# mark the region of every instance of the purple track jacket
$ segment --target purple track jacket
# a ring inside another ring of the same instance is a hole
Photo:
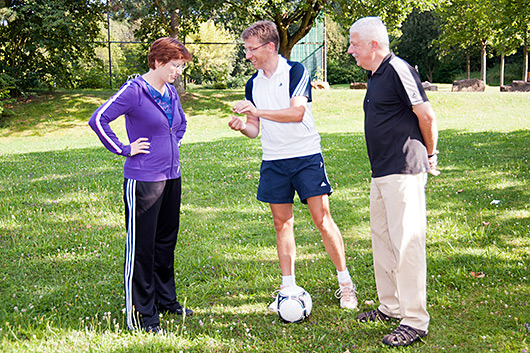
[[[140,181],[153,182],[179,178],[181,174],[179,156],[179,146],[185,132],[187,124],[175,87],[166,83],[166,88],[170,93],[173,118],[172,126],[169,126],[169,121],[163,110],[153,99],[142,76],[128,81],[107,101],[94,112],[89,121],[90,127],[94,130],[105,147],[110,151],[118,155],[127,156],[124,166],[124,178]],[[131,149],[130,145],[124,145],[117,137],[108,124],[122,115],[125,116],[126,129],[129,141],[133,142],[142,137],[146,137],[150,143],[149,154],[140,153],[133,156],[129,156]]]

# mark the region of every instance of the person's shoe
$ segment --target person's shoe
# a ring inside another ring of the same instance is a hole
[[[397,329],[393,332],[385,336],[382,341],[384,344],[395,347],[400,346],[407,346],[420,339],[427,336],[427,331],[423,331],[406,325],[399,325]]]
[[[166,331],[158,325],[150,325],[143,328],[147,333],[150,333],[158,335],[162,335],[166,333]]]
[[[158,306],[158,312],[163,314],[166,313],[189,316],[193,315],[193,311],[191,309],[187,308],[183,308],[181,304],[177,301],[175,307],[171,309],[167,309],[167,308],[160,305],[161,304],[156,305]]]
[[[268,309],[269,311],[277,313],[278,311],[278,294],[280,290],[275,290],[271,295],[272,298],[274,298],[274,300],[270,305],[269,303]]]
[[[191,309],[187,308],[179,307],[181,308],[177,308],[174,312],[176,315],[180,315],[191,316],[193,315],[193,311]]]
[[[346,285],[339,284],[339,289],[337,289],[334,295],[338,299],[340,299],[340,307],[343,308],[353,310],[357,310],[358,301],[356,295],[355,285],[351,282]]]
[[[377,322],[375,321],[387,322],[391,320],[398,320],[398,319],[387,315],[383,313],[377,309],[359,314],[357,318],[357,321],[362,322]]]

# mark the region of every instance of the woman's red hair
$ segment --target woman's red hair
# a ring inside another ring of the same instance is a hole
[[[188,63],[191,59],[191,55],[182,43],[178,40],[174,38],[170,37],[164,37],[158,39],[154,42],[151,45],[148,56],[148,65],[150,69],[155,69],[155,61],[157,61],[164,65],[165,64],[172,60],[183,60]]]

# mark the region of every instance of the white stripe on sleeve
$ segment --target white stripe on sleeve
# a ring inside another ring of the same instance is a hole
[[[398,57],[394,57],[390,62],[390,63],[394,68],[398,75],[404,87],[411,104],[414,105],[420,104],[424,102],[420,91],[407,63]]]
[[[121,154],[122,150],[113,140],[108,136],[101,124],[101,116],[108,108],[125,90],[129,86],[131,81],[128,81],[112,98],[108,100],[98,112],[96,116],[96,124],[98,128],[98,131],[103,138],[115,149],[116,153]]]
[[[303,72],[303,75],[295,89],[293,93],[293,97],[299,96],[303,96],[307,88],[307,86],[309,79],[309,75],[306,69]]]

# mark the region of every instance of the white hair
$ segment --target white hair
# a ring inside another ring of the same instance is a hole
[[[352,25],[350,29],[350,35],[353,33],[358,33],[361,40],[369,42],[370,41],[376,41],[381,48],[389,50],[389,39],[387,30],[380,17],[365,17],[359,19],[354,23]]]

